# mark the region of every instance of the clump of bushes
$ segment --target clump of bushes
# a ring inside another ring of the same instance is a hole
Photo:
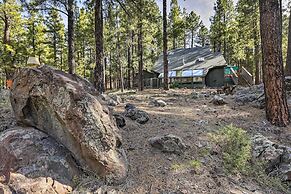
[[[245,130],[229,125],[219,130],[217,134],[212,136],[217,144],[220,146],[223,159],[223,163],[225,168],[228,172],[234,173],[239,172],[245,172],[248,168],[248,164],[251,158],[251,142],[250,138],[246,132]]]
[[[171,169],[175,171],[179,171],[187,169],[192,169],[196,171],[196,170],[199,171],[201,169],[202,165],[201,161],[197,160],[191,160],[185,163],[179,163],[181,164],[176,163],[171,166]]]
[[[252,146],[251,140],[249,136],[245,130],[230,125],[221,129],[216,133],[211,135],[211,137],[215,143],[219,146],[219,151],[222,155],[224,169],[225,169],[227,173],[233,173],[231,174],[241,173],[241,174],[249,177],[253,177],[261,186],[265,186],[276,189],[284,193],[290,193],[290,186],[283,183],[277,178],[268,176],[265,171],[264,164],[256,160],[252,160],[252,156],[251,152]]]

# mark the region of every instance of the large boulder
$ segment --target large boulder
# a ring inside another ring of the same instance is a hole
[[[4,132],[0,135],[0,178],[1,176],[0,182],[5,185],[7,185],[15,191],[21,191],[24,193],[43,193],[40,191],[56,191],[51,193],[69,193],[75,185],[74,180],[81,176],[82,172],[74,159],[66,149],[46,134],[36,129],[32,128],[15,127]],[[4,191],[5,186],[3,186]]]
[[[126,157],[122,148],[121,140],[118,129],[114,123],[107,107],[100,105],[101,96],[96,97],[96,92],[90,83],[85,80],[74,75],[70,75],[47,66],[43,66],[38,68],[29,68],[21,69],[15,76],[11,93],[11,103],[15,113],[16,120],[20,124],[34,127],[46,133],[65,146],[73,155],[76,160],[87,170],[94,172],[100,177],[105,178],[108,182],[112,182],[116,183],[122,181],[126,176],[127,170]]]

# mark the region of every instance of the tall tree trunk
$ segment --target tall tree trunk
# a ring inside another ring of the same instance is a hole
[[[74,0],[68,0],[68,61],[69,73],[71,74],[75,74],[75,68],[74,51],[75,51],[74,44],[74,10],[75,6],[73,5],[75,4]]]
[[[128,61],[127,64],[127,88],[130,89],[131,87],[131,72],[132,60],[131,51],[132,43],[130,43],[129,45],[128,43],[127,54]],[[129,39],[131,40],[132,35],[131,34],[133,33],[132,30],[129,34]]]
[[[288,46],[287,53],[286,68],[286,75],[291,76],[291,10],[290,13],[289,20],[288,35]]]
[[[224,36],[223,43],[223,48],[224,46],[223,51],[224,58],[225,58],[228,63],[229,61],[228,60],[227,45],[226,34],[227,36],[226,28],[224,28],[224,33],[223,38]],[[223,20],[225,27],[226,25],[226,14],[224,10],[224,12]]]
[[[260,68],[261,70],[260,63],[260,45],[259,34],[258,30],[259,30],[257,23],[258,25],[258,21],[256,18],[254,21],[253,31],[255,47],[254,54],[255,71],[255,83],[256,85],[260,84],[261,79],[260,78]]]
[[[168,77],[168,45],[167,28],[167,0],[163,0],[163,50],[164,68],[164,90],[169,90]]]
[[[54,32],[53,37],[53,47],[54,61],[54,65],[58,66],[57,65],[57,44],[56,35]]]
[[[195,47],[194,46],[194,30],[192,28],[191,33],[191,48]]]
[[[35,23],[33,23],[32,30],[33,31],[32,38],[32,42],[33,54],[35,58],[36,55],[36,36],[35,27]]]
[[[10,21],[8,17],[6,16],[4,16],[4,33],[3,40],[3,44],[10,44],[10,27],[11,27],[10,25]]]
[[[106,55],[104,58],[104,73],[105,71],[106,72],[108,64],[108,58]],[[105,73],[104,74],[105,84],[104,88],[106,89],[104,90],[107,90],[108,82],[108,75],[107,77]]]
[[[281,0],[260,0],[260,15],[261,37],[262,45],[263,67],[263,75],[265,93],[266,105],[266,115],[268,120],[273,124],[277,126],[283,127],[288,125],[290,116],[289,113],[286,97],[285,85],[283,71],[282,46],[282,4]]]
[[[173,37],[173,49],[176,49],[176,39],[177,38]]]
[[[118,32],[117,43],[117,56],[119,57],[117,57],[119,68],[119,73],[120,87],[122,94],[124,91],[124,86],[123,71],[123,67],[122,63],[120,59],[121,59],[120,52],[121,54],[120,43],[120,35]]]
[[[139,91],[143,91],[144,90],[144,86],[143,71],[143,30],[142,13],[140,13],[138,25],[138,32],[139,30],[138,39],[138,47],[139,63],[139,82],[138,87],[139,85]],[[140,9],[141,11],[143,7],[142,4],[142,0],[140,0]]]
[[[4,16],[3,20],[4,24],[4,31],[3,38],[4,52],[7,54],[11,52],[9,51],[7,51],[6,48],[7,48],[6,45],[10,45],[10,32],[11,28],[10,19],[5,13],[4,11]],[[9,68],[8,67],[9,64],[8,64],[5,59],[4,66],[5,64],[5,69],[6,79],[11,79],[13,74],[11,69]],[[6,0],[5,1],[2,3],[6,3]]]
[[[113,87],[112,86],[112,55],[110,51],[109,58],[109,79],[110,89],[111,91]]]
[[[214,41],[213,44],[213,51],[215,54],[216,50],[216,41]]]
[[[186,36],[187,36],[185,31],[184,34],[184,49],[186,49]]]
[[[102,0],[95,0],[95,33],[96,53],[96,65],[94,71],[94,84],[98,92],[103,93],[105,92],[104,81],[104,76],[103,57],[103,17],[102,4]]]

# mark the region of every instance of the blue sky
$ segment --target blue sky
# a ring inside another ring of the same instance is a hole
[[[210,17],[214,15],[214,9],[213,11],[214,3],[217,1],[215,0],[178,0],[180,6],[183,8],[185,7],[187,10],[187,12],[195,11],[196,13],[200,15],[202,20],[204,24],[208,27],[210,26],[210,20],[209,22]],[[161,9],[162,6],[162,0],[156,0]],[[286,4],[288,0],[283,0],[283,3]],[[234,0],[235,5],[236,4],[238,0]],[[168,5],[170,4],[170,0],[168,0]]]
[[[189,12],[194,11],[201,16],[201,18],[204,24],[208,27],[210,26],[210,20],[209,22],[210,17],[214,15],[214,9],[213,11],[214,3],[217,1],[215,0],[178,0],[179,5],[183,8],[186,8],[188,13]],[[159,6],[161,7],[162,5],[162,0],[156,0]],[[168,5],[170,4],[170,0],[168,0]],[[237,1],[238,0],[234,0],[235,4]]]

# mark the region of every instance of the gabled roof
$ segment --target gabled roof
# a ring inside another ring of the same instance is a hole
[[[213,53],[210,49],[209,47],[197,47],[193,48],[181,49],[176,49],[172,51],[169,51],[168,59],[169,63],[169,71],[191,70],[196,70],[201,69],[208,70],[215,67],[226,66],[227,64],[223,56],[219,53]],[[153,68],[154,71],[161,73],[163,72],[163,55],[161,55],[155,64]]]

